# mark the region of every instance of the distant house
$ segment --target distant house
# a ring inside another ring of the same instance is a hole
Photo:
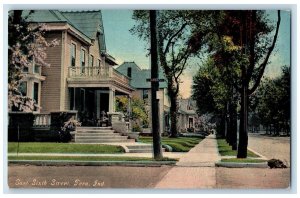
[[[150,107],[151,101],[151,83],[146,79],[150,79],[151,75],[151,70],[147,69],[142,69],[134,62],[124,62],[124,63],[120,65],[116,70],[123,74],[127,76],[130,80],[130,85],[136,90],[131,94],[135,97],[142,99],[146,102],[146,103],[150,113],[151,111]],[[159,78],[165,80],[164,82],[160,82],[159,85],[159,90],[157,94],[157,98],[159,99],[160,131],[162,133],[169,128],[169,116],[168,112],[169,106],[169,101],[167,95],[167,86],[166,79],[162,71],[160,71],[159,74]],[[151,124],[151,118],[149,121],[150,121]]]
[[[196,113],[196,105],[194,101],[190,99],[178,99],[178,122],[177,127],[178,127],[180,132],[183,132],[192,131],[196,128],[198,119],[198,117]]]
[[[84,113],[91,118],[99,118],[102,112],[115,112],[115,96],[119,94],[126,95],[130,97],[134,89],[130,85],[130,78],[114,69],[113,66],[117,64],[114,58],[107,53],[106,48],[104,31],[101,11],[68,11],[46,10],[37,10],[29,16],[28,21],[34,25],[36,23],[44,23],[47,27],[47,31],[44,37],[49,41],[57,39],[60,45],[46,49],[47,57],[46,62],[52,65],[48,68],[41,68],[38,64],[32,67],[24,70],[25,77],[20,88],[23,94],[33,98],[41,108],[36,110],[36,113],[43,113],[47,114],[53,111],[59,111],[76,110],[80,113]],[[27,15],[29,11],[23,11],[23,15]]]

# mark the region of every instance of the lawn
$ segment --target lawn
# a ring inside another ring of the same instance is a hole
[[[219,152],[221,156],[235,156],[237,155],[237,151],[236,150],[232,150],[230,145],[227,143],[225,139],[217,139],[218,146]],[[247,156],[250,157],[259,157],[259,156],[252,152],[248,150]]]
[[[124,149],[120,146],[105,145],[95,144],[85,144],[63,143],[49,143],[27,142],[22,142],[20,143],[19,144],[19,153],[97,153],[125,153]],[[8,153],[16,153],[17,151],[17,144],[19,143],[13,142],[9,142],[8,145]]]
[[[10,156],[9,155],[8,160],[47,160],[54,161],[52,160],[71,161],[156,161],[156,160],[152,158],[140,157],[124,157],[106,156]],[[158,161],[177,161],[177,159],[169,158],[164,158],[160,160]]]
[[[173,148],[172,149],[173,152],[187,152],[196,145],[203,140],[202,138],[192,137],[179,137],[177,138],[161,137],[162,145],[168,145]],[[139,137],[139,141],[145,143],[152,143],[153,141],[152,137]]]
[[[257,159],[245,158],[247,159],[241,158],[234,158],[230,159],[230,158],[228,159],[222,159],[221,162],[225,162],[240,163],[259,163],[266,162],[266,160],[261,159]]]

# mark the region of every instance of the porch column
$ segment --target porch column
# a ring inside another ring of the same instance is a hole
[[[96,100],[95,98],[96,108],[96,115],[98,120],[100,117],[100,91],[97,90],[96,93],[96,98],[95,96]]]
[[[127,113],[130,118],[131,116],[131,111],[132,113],[131,105],[131,101],[132,99],[130,95],[127,96],[128,100]]]
[[[115,112],[115,90],[114,88],[110,88],[109,91],[109,112]]]

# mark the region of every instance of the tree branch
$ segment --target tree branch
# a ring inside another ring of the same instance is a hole
[[[280,14],[280,10],[278,10],[278,19],[277,23],[276,30],[272,44],[269,48],[269,50],[264,61],[261,64],[258,69],[259,69],[259,73],[254,85],[253,86],[252,88],[248,90],[249,95],[250,95],[256,90],[260,83],[262,77],[270,56],[273,50],[274,49],[278,34],[281,18]]]
[[[184,23],[181,27],[176,33],[172,35],[168,41],[165,49],[163,53],[164,53],[165,56],[168,51],[169,51],[169,47],[173,39],[186,27],[187,23]]]
[[[254,23],[256,20],[256,11],[251,11],[250,26],[250,60],[249,67],[247,73],[247,83],[249,83],[251,79],[252,74],[254,70],[255,64],[255,33],[254,35],[253,30],[255,27],[255,23]]]

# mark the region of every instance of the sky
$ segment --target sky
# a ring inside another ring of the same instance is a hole
[[[133,35],[128,31],[134,26],[135,22],[132,18],[132,10],[102,10],[102,14],[104,26],[106,45],[108,53],[115,57],[118,64],[121,64],[125,61],[133,61],[143,69],[149,69],[150,65],[150,58],[146,56],[148,47],[146,41],[141,40],[135,35]],[[290,65],[290,11],[281,11],[281,23],[275,48],[269,60],[270,63],[268,65],[265,72],[265,76],[273,78],[280,75],[282,65]],[[191,96],[192,77],[200,66],[191,66],[186,69],[181,78],[180,94],[183,98],[187,98]],[[274,22],[274,26],[277,21],[277,11],[267,11],[270,20]]]

